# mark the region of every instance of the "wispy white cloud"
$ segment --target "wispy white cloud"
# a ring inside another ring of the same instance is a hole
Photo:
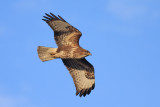
[[[27,97],[23,95],[15,95],[6,93],[6,90],[8,90],[4,85],[0,84],[0,107],[34,107],[32,103],[31,105],[31,103],[28,97]],[[27,85],[23,84],[22,86],[21,84],[21,91],[25,92],[29,92],[31,89],[31,87]]]
[[[0,95],[0,107],[19,107],[24,105],[27,101],[27,99],[23,97],[12,97],[8,96]]]

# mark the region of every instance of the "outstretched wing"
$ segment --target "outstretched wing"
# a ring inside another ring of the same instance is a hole
[[[41,19],[43,20],[53,29],[54,33],[54,37],[57,45],[60,46],[79,46],[79,39],[81,35],[82,35],[80,31],[65,21],[62,17],[58,15],[58,17],[51,13],[49,14],[45,13],[46,16],[42,16],[46,19]]]
[[[92,65],[84,58],[80,59],[62,59],[63,62],[65,66],[66,66],[70,73],[73,79],[74,83],[76,87],[76,95],[78,95],[79,94],[81,98],[82,94],[84,96],[86,96],[86,94],[90,94],[91,90],[93,90],[95,86],[95,82],[94,69]]]

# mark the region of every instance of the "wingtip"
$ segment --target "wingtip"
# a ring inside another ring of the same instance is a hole
[[[46,22],[49,20],[43,19],[42,20]]]
[[[76,94],[76,96],[80,93],[77,91]]]
[[[87,93],[87,90],[85,90],[83,94],[83,97],[85,97]]]
[[[59,14],[58,16],[61,21],[62,21],[66,22]]]
[[[44,16],[43,17],[49,20],[51,20],[51,18]]]
[[[51,14],[55,19],[59,19],[57,16],[50,12],[50,16]]]
[[[83,94],[85,90],[83,88],[80,92],[80,96],[79,94],[80,98]]]
[[[93,84],[91,88],[87,89],[83,89],[80,91],[76,91],[76,97],[78,94],[81,98],[83,96],[84,98],[87,94],[88,96],[95,87],[95,84]]]
[[[95,82],[92,86],[92,91],[95,87]]]
[[[59,14],[58,17],[52,13],[50,12],[49,14],[47,13],[44,14],[47,15],[42,17],[46,18],[41,20],[48,21],[48,22],[51,21],[60,20],[66,22]]]
[[[53,20],[58,20],[58,19],[54,14],[50,12],[50,14],[46,13],[45,12],[45,16],[42,16],[45,18],[41,20],[48,21],[53,21],[51,20],[55,21]]]
[[[92,89],[90,88],[87,93],[89,95],[90,94]]]

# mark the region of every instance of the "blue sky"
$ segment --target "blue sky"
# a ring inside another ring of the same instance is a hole
[[[75,107],[89,106],[96,107],[160,107],[160,6],[159,8],[160,1],[156,0],[86,0],[80,0],[78,1],[72,0],[6,0],[0,0],[0,50],[1,48],[0,57],[1,58],[0,65],[0,107],[62,107],[66,106]],[[89,96],[82,98],[75,96],[75,89],[72,78],[60,59],[46,62],[41,62],[38,57],[37,52],[37,46],[57,47],[53,38],[53,32],[47,24],[41,20],[43,15],[49,12],[51,12],[57,15],[61,15],[64,19],[81,31],[83,35],[80,40],[81,46],[92,52],[92,56],[86,58],[95,66],[96,86]]]

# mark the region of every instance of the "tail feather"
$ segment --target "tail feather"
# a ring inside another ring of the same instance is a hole
[[[38,46],[37,53],[38,51],[38,55],[41,61],[46,61],[55,59],[57,59],[53,57],[52,54],[56,54],[57,48],[51,48],[40,46]]]

